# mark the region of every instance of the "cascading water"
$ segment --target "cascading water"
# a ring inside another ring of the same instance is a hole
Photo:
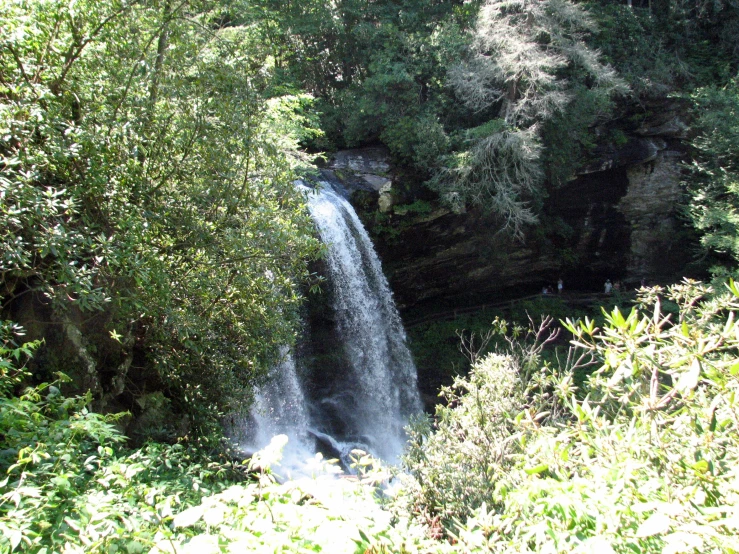
[[[308,412],[308,404],[300,383],[295,358],[287,348],[282,348],[280,363],[274,367],[268,383],[258,389],[253,406],[246,420],[239,425],[242,446],[249,451],[256,451],[268,445],[275,435],[287,435],[288,442],[283,454],[283,465],[294,468],[299,467],[306,457],[312,455],[314,447],[309,431],[310,422]]]
[[[388,461],[396,461],[402,452],[405,441],[404,428],[410,415],[421,411],[415,366],[405,343],[405,333],[379,260],[368,235],[351,205],[326,181],[320,181],[318,190],[307,192],[310,213],[327,248],[327,262],[332,300],[338,333],[349,366],[343,375],[337,375],[326,397],[319,399],[335,417],[341,418],[346,437],[368,445],[372,453]]]
[[[326,260],[332,308],[338,342],[332,350],[342,350],[340,368],[313,367],[313,375],[304,376],[311,394],[306,396],[297,373],[294,356],[285,355],[269,384],[260,390],[246,430],[250,440],[241,442],[248,448],[262,448],[276,434],[287,434],[289,439],[286,457],[306,455],[316,442],[346,463],[349,451],[354,447],[362,448],[390,463],[396,462],[403,450],[405,439],[404,427],[411,415],[421,411],[415,366],[405,343],[405,333],[379,260],[368,235],[352,207],[328,181],[324,180],[314,189],[300,185],[306,193],[309,210],[327,250]]]

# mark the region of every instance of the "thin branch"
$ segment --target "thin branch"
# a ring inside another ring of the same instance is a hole
[[[149,194],[155,194],[167,183],[169,179],[179,171],[180,167],[189,156],[192,151],[197,138],[201,135],[198,134],[202,124],[202,120],[200,117],[195,128],[191,134],[178,163],[174,164],[171,164],[172,169],[163,175],[157,184],[149,192]]]
[[[233,269],[230,274],[227,282],[225,286],[219,292],[214,298],[210,304],[199,314],[199,317],[202,317],[206,314],[218,303],[229,288],[233,282],[237,274],[237,270]]]
[[[127,97],[136,72],[138,68],[138,64],[143,61],[146,57],[148,49],[161,32],[161,25],[151,36],[145,45],[140,56],[135,64],[131,68],[127,82],[122,94],[113,111],[112,118],[113,122],[117,117],[118,113],[124,101]],[[108,137],[114,127],[114,126],[111,126],[108,131]]]
[[[33,82],[37,83],[40,81],[41,73],[43,68],[43,64],[49,52],[51,51],[52,45],[58,34],[61,27],[61,23],[62,19],[60,14],[58,14],[56,20],[54,27],[44,50],[37,60],[37,68],[33,78]]]
[[[41,99],[35,89],[34,85],[27,74],[24,66],[22,61],[20,57],[14,48],[8,44],[6,44],[6,47],[12,54],[17,66],[19,69],[24,80],[27,84],[31,90],[31,91],[38,101]]]
[[[92,31],[86,38],[81,40],[75,39],[65,54],[65,62],[60,75],[51,82],[50,89],[57,95],[61,86],[72,67],[72,66],[80,56],[88,44],[93,41],[102,30],[112,21],[138,3],[142,0],[134,0],[129,4],[125,4],[119,9],[108,16],[96,27]]]

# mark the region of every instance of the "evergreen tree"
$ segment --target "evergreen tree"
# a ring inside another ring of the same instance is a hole
[[[699,133],[692,142],[695,152],[695,158],[689,168],[688,178],[685,183],[691,195],[689,213],[695,227],[702,234],[701,243],[710,261],[712,273],[719,276],[731,275],[739,265],[739,76],[724,87],[706,87],[698,90],[693,96],[697,118],[694,124]]]
[[[542,126],[566,108],[572,100],[577,86],[582,85],[594,94],[607,97],[626,88],[612,69],[600,62],[597,53],[585,44],[584,39],[596,26],[581,7],[566,0],[516,1],[489,0],[482,5],[474,35],[474,42],[466,60],[450,72],[450,82],[458,98],[473,112],[489,114],[486,122],[467,132],[464,148],[449,159],[448,168],[436,176],[434,185],[448,200],[460,206],[469,203],[484,207],[502,216],[504,228],[521,237],[525,226],[536,220],[528,199],[539,193],[543,178],[541,135]]]

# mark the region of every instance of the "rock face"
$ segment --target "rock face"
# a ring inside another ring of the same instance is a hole
[[[331,169],[349,170],[357,174],[384,175],[388,173],[391,169],[390,156],[388,150],[382,147],[374,147],[340,151],[335,154],[330,164]]]
[[[681,195],[679,167],[680,153],[672,150],[661,150],[652,163],[636,165],[628,168],[627,177],[629,184],[627,192],[620,201],[617,207],[631,225],[630,249],[627,258],[627,274],[631,276],[640,276],[657,280],[667,280],[686,263],[687,250],[677,212],[677,208]]]
[[[471,306],[535,292],[563,278],[566,289],[599,290],[607,278],[622,281],[626,286],[637,285],[643,279],[652,284],[679,278],[691,257],[690,236],[679,217],[681,142],[687,128],[678,116],[669,111],[651,120],[642,121],[620,148],[602,148],[567,185],[552,190],[545,202],[540,224],[528,232],[524,242],[516,242],[498,232],[499,226],[494,219],[473,209],[459,215],[433,205],[424,210],[401,204],[393,197],[393,171],[385,152],[377,148],[339,153],[331,166],[353,194],[373,235],[398,305],[411,317],[416,310]],[[376,180],[370,176],[372,168],[383,168]],[[380,187],[371,184],[387,178]]]
[[[328,168],[336,173],[345,183],[350,190],[363,189],[379,192],[390,187],[392,182],[388,175],[391,168],[389,151],[385,148],[378,147],[340,151],[336,153],[330,162]]]

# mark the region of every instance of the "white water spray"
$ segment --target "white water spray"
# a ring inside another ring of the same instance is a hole
[[[325,181],[321,181],[319,190],[307,192],[309,209],[328,251],[326,260],[329,270],[332,299],[339,335],[350,366],[335,390],[341,391],[331,399],[325,399],[340,407],[339,413],[351,434],[369,445],[372,453],[389,462],[395,462],[402,452],[405,442],[404,427],[411,415],[422,410],[417,387],[416,369],[405,343],[405,333],[379,260],[368,235],[351,205]]]
[[[327,261],[331,301],[340,342],[335,348],[343,350],[347,364],[342,373],[332,376],[331,390],[316,398],[312,410],[301,387],[294,357],[286,352],[269,383],[259,391],[247,433],[250,438],[243,446],[253,449],[263,448],[278,433],[289,437],[283,465],[294,465],[302,455],[303,460],[314,452],[313,445],[317,442],[328,448],[346,464],[352,447],[361,448],[390,463],[398,462],[406,441],[404,429],[411,415],[421,411],[415,367],[405,342],[405,333],[379,260],[368,235],[351,205],[326,181],[321,181],[317,190],[300,185],[306,194],[309,210],[327,250]],[[332,431],[341,428],[339,436]]]
[[[276,435],[286,435],[289,439],[283,451],[282,466],[295,471],[314,453],[313,441],[309,434],[309,419],[306,399],[300,383],[295,358],[287,348],[282,348],[281,353],[281,361],[273,370],[268,382],[257,390],[255,401],[243,430],[246,439],[242,440],[242,446],[249,451],[256,451],[265,448]]]

